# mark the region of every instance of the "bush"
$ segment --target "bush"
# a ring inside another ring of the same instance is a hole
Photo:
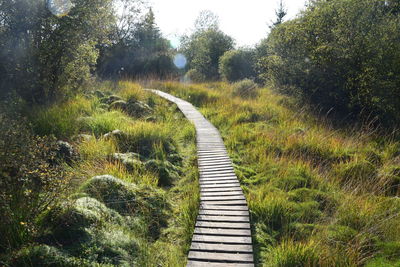
[[[191,82],[199,83],[204,82],[205,82],[206,78],[202,73],[195,69],[192,69],[188,71],[185,76],[185,79]]]
[[[63,169],[57,163],[56,155],[57,145],[54,139],[50,138],[34,136],[24,125],[27,124],[23,119],[12,115],[14,119],[10,119],[4,113],[0,115],[0,213],[1,218],[0,223],[0,253],[16,248],[30,241],[38,230],[38,226],[36,222],[37,217],[43,212],[54,205],[60,199],[62,190],[68,181],[65,176]]]
[[[227,52],[220,58],[219,65],[219,72],[222,78],[230,82],[234,82],[248,78],[255,78],[254,62],[253,58],[254,56],[252,50],[232,50]]]
[[[400,108],[398,104],[400,100],[400,44],[398,40],[400,36],[400,19],[398,11],[398,5],[395,1],[365,0],[336,0],[334,1],[314,1],[298,18],[284,23],[274,28],[268,38],[266,56],[260,59],[259,64],[263,68],[262,75],[265,81],[271,81],[276,85],[295,95],[299,94],[305,102],[309,102],[327,111],[333,108],[335,113],[349,119],[349,114],[354,118],[363,118],[370,119],[376,117],[382,122],[392,125],[400,120]]]
[[[244,79],[244,80],[237,82],[233,84],[233,95],[235,96],[239,96],[245,98],[253,98],[257,96],[257,84],[252,80],[248,79]]]

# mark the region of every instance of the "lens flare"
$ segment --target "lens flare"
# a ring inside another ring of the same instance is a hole
[[[181,69],[185,68],[186,64],[187,64],[187,60],[186,57],[182,54],[177,54],[174,58],[173,63],[174,61],[174,65],[179,69]]]
[[[67,15],[70,11],[73,6],[72,2],[69,0],[47,0],[47,7],[52,14],[58,17],[61,17]]]

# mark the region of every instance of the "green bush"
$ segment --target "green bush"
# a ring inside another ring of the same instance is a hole
[[[206,78],[202,73],[195,69],[192,69],[188,71],[185,76],[185,79],[192,82],[197,83],[205,82],[206,80]]]
[[[222,78],[230,82],[234,82],[248,78],[255,78],[254,61],[253,57],[254,57],[252,50],[232,50],[224,53],[224,55],[220,58],[219,63],[219,72]]]
[[[233,84],[233,95],[235,96],[239,96],[245,98],[253,98],[257,96],[257,91],[258,87],[256,83],[252,80],[248,79],[244,79],[244,80],[237,82]]]
[[[273,29],[268,38],[265,55],[258,64],[262,69],[262,75],[265,81],[271,81],[277,86],[294,95],[300,95],[305,100],[327,111],[333,108],[333,113],[347,117],[370,119],[376,117],[382,122],[392,125],[400,120],[400,108],[398,104],[400,100],[400,44],[398,40],[400,36],[400,20],[397,1],[365,0],[335,0],[333,1],[313,1],[308,7],[298,18],[281,24]]]
[[[26,121],[14,114],[11,120],[6,113],[0,113],[0,215],[2,219],[0,221],[0,254],[28,243],[34,237],[38,230],[37,217],[43,212],[57,203],[62,195],[62,190],[68,183],[64,170],[58,163],[56,156],[57,145],[54,139],[45,137],[38,137],[33,134],[25,127]]]

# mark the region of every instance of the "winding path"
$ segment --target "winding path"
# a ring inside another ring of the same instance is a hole
[[[200,208],[188,258],[188,267],[207,266],[207,267],[220,266],[231,267],[254,266],[252,242],[247,203],[220,135],[218,130],[190,103],[166,93],[156,90],[149,90],[176,104],[185,116],[194,123],[197,135],[197,143],[198,163],[200,175]]]

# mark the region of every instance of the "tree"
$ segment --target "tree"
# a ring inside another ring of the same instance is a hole
[[[278,7],[275,11],[276,16],[276,20],[277,21],[273,22],[272,26],[269,27],[271,28],[276,27],[278,25],[282,23],[284,18],[287,14],[287,10],[282,0],[279,1],[279,5]]]
[[[219,28],[219,18],[216,14],[209,10],[202,10],[199,15],[195,21],[195,30],[198,31],[204,31],[210,29],[214,29],[214,30]]]
[[[273,29],[268,38],[267,53],[260,63],[263,70],[263,78],[293,94],[299,95],[306,101],[327,110],[333,109],[337,114],[349,118],[349,114],[355,118],[375,116],[380,122],[391,124],[400,121],[400,55],[400,18],[396,12],[396,1],[388,3],[378,0],[336,0],[326,1],[320,0],[311,2],[305,12],[297,19],[283,23]]]
[[[131,30],[120,39],[103,50],[98,65],[98,72],[101,76],[109,78],[112,77],[118,77],[122,75],[131,77],[155,75],[161,78],[166,77],[175,71],[173,64],[171,48],[168,41],[162,35],[155,21],[155,16],[151,8],[150,8],[144,17],[137,22],[131,21],[134,25],[128,26]]]
[[[228,51],[220,58],[219,65],[219,72],[222,78],[230,82],[233,82],[247,78],[253,79],[255,77],[254,62],[254,51],[249,49],[240,49],[238,50],[232,50]]]
[[[98,54],[97,46],[107,40],[107,36],[113,16],[111,0],[75,0],[66,10],[67,6],[51,7],[52,2],[46,6],[46,1],[28,0],[0,0],[1,29],[0,34],[0,47],[4,57],[0,68],[5,71],[1,78],[2,91],[7,92],[14,88],[27,100],[33,102],[48,102],[65,95],[71,90],[77,90],[90,76],[94,68]],[[60,12],[65,10],[69,11],[67,15]]]

